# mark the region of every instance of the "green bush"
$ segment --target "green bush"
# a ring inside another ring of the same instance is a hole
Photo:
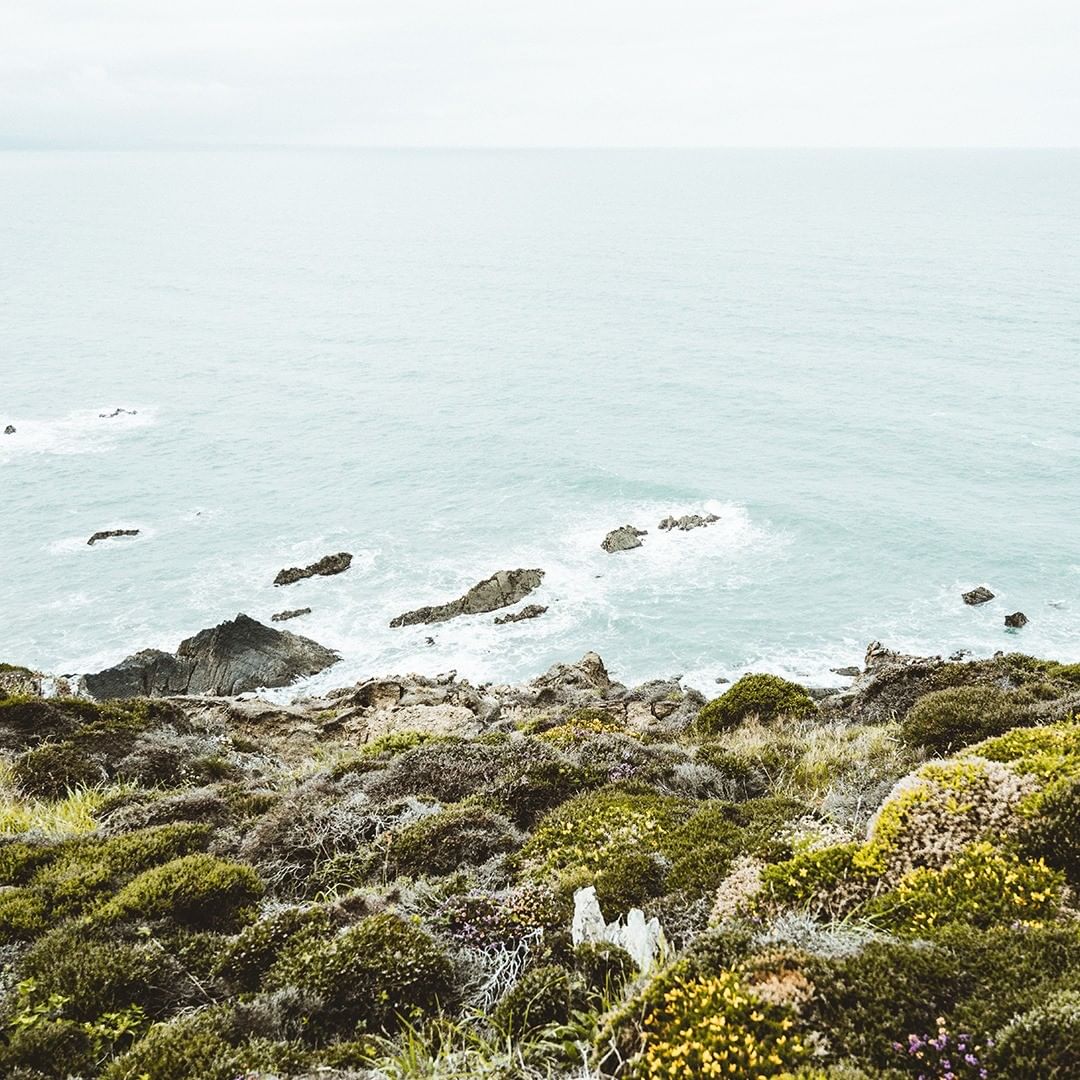
[[[12,774],[22,793],[27,796],[50,799],[62,798],[67,792],[96,785],[108,778],[101,766],[70,742],[45,744],[27,752],[17,759],[12,766]]]
[[[713,734],[734,728],[751,716],[766,722],[782,717],[798,718],[812,715],[816,708],[813,700],[801,686],[774,675],[764,674],[750,674],[742,677],[721,696],[705,705],[699,712],[694,729],[703,734]]]
[[[574,949],[573,958],[574,967],[590,990],[606,997],[615,997],[627,982],[637,974],[637,967],[632,957],[623,949],[609,942],[582,943]]]
[[[900,727],[903,737],[910,746],[924,747],[939,755],[984,739],[1001,734],[1019,724],[1024,711],[1014,695],[996,686],[970,685],[932,691],[919,698],[905,716]]]
[[[496,856],[513,850],[518,842],[513,829],[504,817],[476,804],[466,804],[447,808],[407,826],[393,836],[390,843],[387,861],[392,874],[407,874],[413,876],[439,876],[452,873],[466,865],[478,865]]]
[[[17,1069],[31,1070],[45,1077],[65,1077],[89,1074],[97,1064],[93,1037],[82,1024],[66,1019],[52,1019],[42,1016],[14,1028],[6,1042],[0,1041],[0,1073],[6,1077],[14,1076]]]
[[[642,906],[649,898],[661,895],[664,890],[665,870],[656,856],[646,851],[614,851],[592,878],[598,901],[606,917],[610,920],[625,914],[630,908]]]
[[[1080,888],[1080,777],[1065,777],[1045,791],[1029,809],[1028,815],[1020,831],[1020,847],[1025,856],[1033,860],[1041,859],[1051,867],[1062,871],[1071,886]]]
[[[228,929],[245,920],[263,891],[263,885],[255,871],[249,866],[220,859],[203,852],[185,856],[142,873],[125,886],[111,899],[95,910],[94,917],[102,923],[169,919],[181,925],[198,929]]]
[[[206,1011],[190,1017],[156,1025],[133,1047],[110,1063],[101,1074],[102,1080],[236,1080],[243,1067],[242,1054],[223,1036],[221,1020],[213,1011]]]
[[[216,972],[242,991],[253,991],[258,989],[260,982],[276,961],[282,950],[289,946],[295,951],[301,939],[307,944],[332,934],[332,920],[324,908],[288,908],[250,924],[220,949],[215,968]]]
[[[9,888],[0,891],[0,944],[8,944],[35,936],[45,930],[49,924],[47,908],[41,897],[28,888]]]
[[[422,930],[392,914],[371,915],[352,928],[337,936],[313,940],[306,937],[285,946],[264,981],[264,989],[291,986],[322,996],[327,1006],[313,1021],[320,1029],[349,1035],[358,1025],[369,1031],[397,1028],[401,1017],[415,1012],[430,1013],[452,997],[452,968],[445,954]]]
[[[546,1026],[567,1021],[573,1009],[583,1004],[583,987],[565,968],[555,965],[542,965],[527,972],[505,996],[492,1014],[492,1024],[510,1038],[519,1039]]]
[[[1011,1080],[1066,1080],[1076,1076],[1080,1055],[1080,991],[1063,991],[1014,1019],[998,1032],[990,1058],[991,1063],[998,1074]]]
[[[800,852],[789,860],[765,867],[761,874],[762,888],[757,903],[764,911],[771,907],[805,909],[816,915],[842,917],[868,898],[875,880],[874,875],[857,864],[856,857],[862,845],[850,843]]]

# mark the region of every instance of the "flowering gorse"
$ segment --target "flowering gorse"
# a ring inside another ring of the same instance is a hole
[[[987,1050],[993,1046],[991,1039],[978,1044],[969,1033],[952,1034],[948,1032],[944,1019],[940,1017],[937,1021],[938,1029],[935,1035],[909,1034],[906,1043],[894,1042],[893,1047],[904,1059],[908,1067],[916,1072],[916,1080],[987,1080],[990,1074],[984,1062]]]

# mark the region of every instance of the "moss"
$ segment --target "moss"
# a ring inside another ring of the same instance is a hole
[[[168,919],[185,927],[227,929],[250,918],[253,906],[263,892],[263,885],[255,871],[249,866],[220,859],[203,852],[179,858],[138,875],[112,898],[94,911],[94,918],[100,923]]]
[[[388,848],[387,861],[391,873],[415,876],[439,876],[452,873],[466,865],[478,865],[497,855],[512,851],[519,843],[507,819],[481,806],[463,804],[423,818],[393,834]]]
[[[1002,733],[1018,725],[1025,712],[1015,695],[995,686],[970,685],[933,691],[919,698],[905,716],[901,725],[902,737],[912,747],[925,747],[938,755]]]
[[[214,971],[225,978],[230,984],[243,991],[254,991],[285,948],[290,947],[295,953],[301,942],[311,944],[332,933],[332,920],[323,907],[285,909],[245,927],[239,934],[220,949]]]
[[[1064,991],[1053,996],[1008,1023],[997,1034],[990,1061],[996,1072],[1013,1080],[1065,1080],[1076,1075],[1077,1064],[1080,1060],[1080,991]]]
[[[307,939],[285,946],[264,982],[265,989],[290,986],[319,995],[327,1004],[312,1021],[320,1030],[342,1034],[351,1033],[359,1025],[369,1031],[397,1028],[403,1015],[430,1013],[452,998],[452,970],[449,960],[435,942],[416,926],[388,913],[370,916],[340,935],[315,941]]]
[[[816,709],[814,702],[801,686],[774,675],[764,674],[745,675],[718,698],[708,703],[700,710],[695,725],[695,730],[703,734],[712,734],[733,728],[753,716],[767,722],[780,717],[802,717],[811,715]]]
[[[1080,777],[1064,777],[1044,792],[1025,809],[1025,820],[1020,831],[1019,840],[1021,852],[1030,860],[1042,860],[1049,866],[1063,872],[1069,884],[1075,888],[1080,887]]]

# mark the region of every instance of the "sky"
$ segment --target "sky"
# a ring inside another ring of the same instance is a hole
[[[1080,146],[1080,0],[518,0],[8,0],[0,0],[0,147],[71,147],[301,145],[336,146]]]

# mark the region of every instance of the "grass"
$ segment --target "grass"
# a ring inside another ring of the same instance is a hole
[[[31,831],[40,833],[52,838],[62,838],[92,831],[97,828],[96,813],[110,797],[131,789],[131,785],[114,785],[76,788],[57,800],[29,798],[22,795],[15,784],[10,763],[0,760],[0,835],[13,835]]]

